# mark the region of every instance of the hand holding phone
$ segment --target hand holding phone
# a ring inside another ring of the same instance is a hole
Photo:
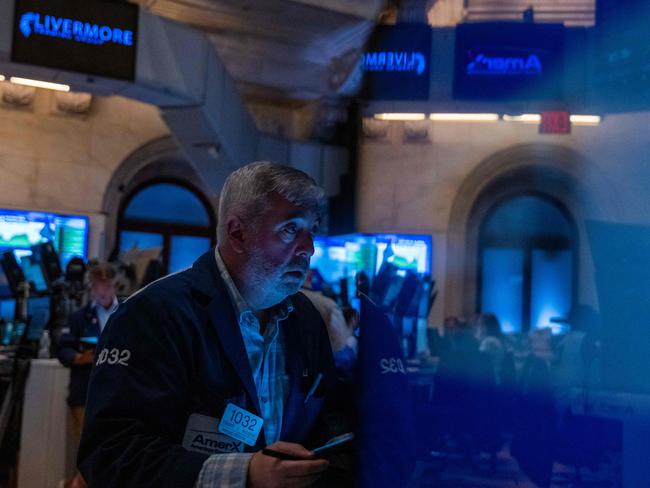
[[[348,432],[349,433],[342,434],[331,439],[327,443],[312,450],[316,455],[316,456],[321,458],[329,455],[332,451],[336,450],[345,445],[353,441],[354,437],[354,433]]]
[[[286,486],[307,487],[321,477],[330,464],[327,460],[315,458],[311,451],[298,444],[280,441],[259,452],[255,453],[251,459],[248,470],[248,488],[262,488],[270,486]]]
[[[317,458],[323,458],[328,456],[333,451],[351,442],[354,438],[354,433],[349,432],[335,437],[331,439],[326,443],[312,450]],[[302,458],[268,448],[263,448],[262,453],[268,456],[283,460],[300,460],[305,458]]]

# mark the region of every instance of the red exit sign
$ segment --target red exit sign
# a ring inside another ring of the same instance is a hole
[[[567,112],[557,111],[541,112],[541,121],[539,129],[539,132],[543,134],[570,134],[571,130],[570,114]]]

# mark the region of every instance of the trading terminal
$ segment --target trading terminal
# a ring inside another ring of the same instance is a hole
[[[120,303],[154,281],[186,269],[216,245],[220,194],[227,177],[250,162],[264,160],[305,171],[325,192],[328,207],[316,236],[304,291],[330,328],[334,310],[348,331],[346,357],[332,345],[334,362],[347,365],[339,380],[351,389],[370,393],[357,407],[354,474],[336,486],[476,487],[650,487],[650,339],[647,291],[650,284],[650,94],[649,7],[644,0],[357,0],[269,0],[261,3],[224,0],[0,0],[0,488],[86,487],[76,464],[78,442],[69,401],[71,368],[60,358],[74,313],[95,307],[91,269],[106,262]],[[101,336],[99,328],[76,352],[90,356],[88,370],[108,360],[94,349]],[[316,381],[304,402],[320,391]]]

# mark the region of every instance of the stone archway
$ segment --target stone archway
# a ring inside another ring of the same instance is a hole
[[[611,198],[607,198],[611,188],[595,166],[576,151],[567,147],[547,144],[527,144],[509,148],[491,155],[478,165],[463,181],[453,202],[449,221],[446,252],[445,315],[468,316],[475,312],[476,294],[478,240],[479,226],[489,209],[497,202],[517,194],[534,193],[543,195],[562,204],[577,225],[577,239],[581,244],[578,257],[579,283],[584,283],[578,290],[578,299],[594,303],[596,290],[583,286],[593,271],[584,226],[585,219],[611,220],[616,218],[617,211]]]
[[[129,155],[120,165],[114,173],[107,187],[102,204],[102,210],[107,216],[105,231],[105,251],[107,256],[115,246],[118,213],[124,196],[130,194],[133,190],[149,180],[164,178],[176,180],[185,183],[201,192],[209,201],[215,215],[217,215],[219,194],[212,189],[208,188],[194,167],[184,155],[172,137],[166,136],[150,142],[139,148]]]

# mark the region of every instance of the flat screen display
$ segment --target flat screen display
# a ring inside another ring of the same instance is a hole
[[[596,4],[597,23],[595,29],[594,72],[591,80],[594,86],[596,106],[605,111],[617,112],[642,110],[650,107],[650,88],[648,82],[648,73],[650,73],[650,32],[648,28],[648,19],[650,15],[650,3],[646,0],[598,0]]]
[[[501,22],[459,24],[456,29],[454,98],[461,99],[504,100],[559,100],[563,97],[564,71],[564,27],[560,24],[545,24]]]
[[[389,26],[378,26],[369,40],[367,49],[362,56],[362,68],[365,77],[364,86],[364,98],[371,100],[425,100],[429,99],[430,77],[431,47],[432,39],[430,26],[418,24],[400,24]]]
[[[129,3],[97,0],[16,0],[11,61],[77,72],[86,74],[132,81],[135,76],[135,65],[138,17],[138,6]]]
[[[311,259],[310,268],[318,270],[325,280],[332,285],[335,291],[339,294],[338,282],[342,279],[348,279],[348,290],[351,296],[354,290],[353,280],[356,273],[362,271],[367,274],[369,278],[375,277],[381,266],[386,262],[396,268],[399,277],[404,277],[408,271],[421,275],[430,275],[432,270],[432,236],[424,235],[394,234],[349,234],[340,236],[326,237],[316,237],[314,244],[315,252]]]
[[[31,256],[31,246],[45,242],[51,241],[60,258],[62,267],[65,267],[70,259],[75,256],[87,259],[88,218],[83,216],[63,215],[50,213],[0,209],[0,253],[9,250],[13,250],[18,260],[22,263],[22,259],[27,256]]]
[[[432,241],[430,236],[412,235],[375,234],[375,238],[377,253],[375,271],[378,272],[381,265],[385,262],[392,264],[402,270],[407,270],[415,272],[419,274],[431,274],[431,253]]]
[[[18,260],[27,281],[33,283],[35,292],[42,293],[47,292],[48,288],[43,271],[39,262],[35,260],[33,255],[24,255]]]
[[[38,297],[36,298],[29,298],[27,305],[27,313],[29,317],[29,321],[27,331],[27,341],[38,342],[48,324],[50,317],[50,297]]]

